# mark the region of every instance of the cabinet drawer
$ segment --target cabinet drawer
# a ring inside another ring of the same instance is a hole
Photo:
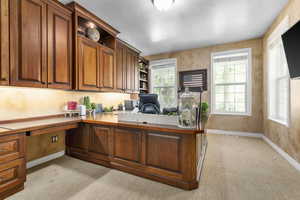
[[[21,134],[19,135],[6,136],[0,137],[0,160],[1,164],[3,162],[11,161],[19,158],[24,157],[25,151],[25,135]]]
[[[25,159],[19,159],[0,165],[0,194],[21,184],[25,181]]]

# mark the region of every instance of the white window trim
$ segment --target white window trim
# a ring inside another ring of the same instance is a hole
[[[211,113],[213,115],[219,115],[238,116],[251,116],[252,114],[252,49],[250,48],[244,48],[242,49],[232,50],[219,52],[215,52],[211,54],[211,85],[210,83],[211,89],[210,94],[211,108],[212,106]],[[239,113],[221,112],[216,112],[214,107],[215,103],[214,92],[214,77],[213,60],[214,56],[221,56],[228,55],[241,52],[245,52],[247,50],[249,59],[248,58],[247,78],[247,94],[246,92],[247,98],[246,97],[247,103],[247,111],[244,113]]]
[[[178,105],[178,78],[177,63],[177,59],[175,58],[171,58],[173,59],[165,59],[150,61],[149,66],[150,71],[149,76],[150,83],[149,84],[150,93],[153,93],[152,80],[152,72],[151,70],[153,66],[166,65],[174,65],[175,67],[175,104]]]
[[[267,119],[274,122],[285,126],[288,128],[290,127],[290,123],[291,115],[290,117],[291,111],[291,102],[290,104],[291,96],[291,84],[289,80],[288,85],[288,92],[289,90],[288,99],[288,111],[287,122],[273,118],[271,117],[270,112],[270,86],[269,82],[270,78],[269,74],[268,72],[267,78],[268,89],[267,94]],[[269,73],[270,66],[269,61],[269,45],[275,40],[279,38],[277,37],[281,37],[282,34],[287,31],[290,26],[289,23],[289,16],[286,16],[267,39],[267,68]]]

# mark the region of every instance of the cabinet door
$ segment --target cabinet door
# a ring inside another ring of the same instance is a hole
[[[98,126],[92,126],[90,130],[90,133],[89,152],[93,152],[99,154],[108,155],[108,142],[109,138],[110,128]]]
[[[9,83],[9,0],[1,0],[0,7],[0,55],[0,85],[8,85]]]
[[[133,87],[132,83],[134,82],[132,80],[134,77],[132,73],[132,65],[133,61],[132,57],[133,59],[132,52],[129,50],[127,50],[126,55],[126,91],[128,92],[132,92]]]
[[[138,55],[136,55],[138,54],[134,55],[133,61],[133,65],[134,81],[133,86],[134,88],[133,89],[135,93],[139,93],[139,78],[138,63]]]
[[[124,90],[124,74],[125,70],[124,65],[124,59],[125,61],[127,60],[123,58],[125,57],[124,54],[124,48],[122,44],[118,43],[117,45],[116,56],[116,83],[115,85],[117,90]]]
[[[7,195],[7,191],[16,187],[19,186],[23,185],[23,184],[25,180],[26,173],[25,160],[23,159],[18,159],[11,162],[3,163],[1,163],[0,168],[0,199],[5,199],[2,197],[6,197]]]
[[[140,162],[141,158],[141,133],[138,131],[133,129],[117,128],[115,129],[114,130],[114,145],[113,154],[114,158],[116,158],[122,160],[134,162]]]
[[[25,153],[25,135],[23,134],[18,134],[20,135],[16,135],[4,136],[0,137],[0,163],[2,163],[14,160],[20,158],[24,157]]]
[[[161,169],[176,172],[181,172],[181,168],[182,156],[181,157],[182,150],[181,146],[182,142],[182,140],[180,136],[155,133],[147,133],[145,147],[146,145],[146,152],[145,150],[146,156],[146,165],[149,166],[159,169]]]
[[[100,50],[99,45],[87,39],[80,37],[79,36],[78,43],[78,61],[79,73],[78,82],[79,80],[78,89],[81,90],[89,90],[98,91],[99,89],[99,84],[100,56]]]
[[[102,47],[101,50],[101,58],[102,64],[101,62],[101,67],[100,78],[101,76],[100,82],[100,86],[101,88],[112,89],[114,88],[114,51],[108,48],[104,47]]]
[[[49,5],[48,10],[48,88],[68,89],[72,89],[72,46],[71,42],[72,35],[71,30],[72,32],[72,24],[71,13],[68,12],[62,9],[57,9]]]
[[[77,149],[83,152],[87,153],[88,149],[89,141],[89,131],[87,126],[80,124],[79,128],[75,129],[72,129],[67,132],[66,139],[66,145],[69,147]]]
[[[11,66],[11,84],[18,86],[41,87],[47,87],[47,31],[47,19],[46,12],[47,7],[43,0],[10,0],[11,28]]]

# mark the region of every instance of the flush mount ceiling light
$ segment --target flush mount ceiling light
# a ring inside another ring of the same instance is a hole
[[[175,0],[151,0],[153,4],[157,9],[161,11],[165,11],[169,9],[175,2]]]

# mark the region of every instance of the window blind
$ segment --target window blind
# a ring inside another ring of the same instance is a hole
[[[223,52],[217,53],[212,55],[212,105],[213,113],[220,114],[250,114],[251,98],[251,86],[250,79],[251,81],[250,69],[251,49],[244,49],[228,52]]]

